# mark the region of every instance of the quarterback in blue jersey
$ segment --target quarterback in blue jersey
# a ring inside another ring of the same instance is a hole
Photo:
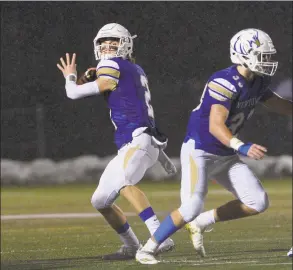
[[[141,246],[139,241],[129,225],[123,212],[114,202],[121,193],[134,207],[139,216],[149,229],[151,236],[156,230],[160,224],[145,194],[135,186],[143,177],[147,169],[159,161],[168,173],[173,173],[177,170],[163,151],[167,144],[167,138],[156,128],[147,77],[142,68],[131,61],[133,49],[133,38],[126,28],[116,23],[110,23],[101,28],[94,40],[94,50],[96,58],[99,62],[96,68],[90,69],[76,82],[77,75],[75,62],[76,58],[75,53],[70,60],[70,55],[66,53],[66,62],[60,57],[61,63],[56,65],[62,71],[66,81],[66,93],[69,98],[75,99],[98,94],[104,95],[110,110],[110,117],[115,129],[115,140],[118,150],[117,156],[113,158],[107,166],[100,179],[99,184],[92,197],[91,203],[104,217],[109,224],[118,234],[123,243],[122,247],[116,252],[102,257],[106,260],[129,259],[134,258],[137,250]],[[172,239],[167,239],[159,248],[159,252],[171,250],[174,245]]]
[[[203,244],[203,232],[211,225],[218,222],[242,218],[258,214],[266,210],[269,205],[268,197],[260,182],[244,162],[240,160],[238,154],[257,160],[262,159],[267,151],[266,147],[257,144],[241,142],[236,136],[247,120],[252,116],[255,106],[259,103],[263,103],[277,112],[292,115],[292,103],[277,96],[269,88],[271,76],[275,74],[278,64],[273,58],[276,52],[271,38],[263,31],[256,29],[244,29],[232,37],[230,44],[230,54],[231,60],[234,65],[214,73],[207,82],[202,95],[200,103],[192,112],[189,121],[186,136],[181,149],[181,166],[182,170],[181,189],[181,206],[170,214],[164,221],[142,249],[137,251],[136,260],[143,264],[154,264],[158,263],[154,255],[158,246],[168,237],[185,225],[190,234],[194,248],[201,256],[205,257],[205,250]],[[235,196],[235,200],[229,202],[215,209],[201,213],[207,192],[208,182],[210,178],[214,179]]]

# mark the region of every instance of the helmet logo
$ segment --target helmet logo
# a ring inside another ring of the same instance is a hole
[[[250,46],[252,49],[252,43],[254,43],[257,47],[257,48],[261,46],[262,45],[259,40],[258,35],[258,33],[255,33],[257,34],[252,37],[252,40],[249,41]]]

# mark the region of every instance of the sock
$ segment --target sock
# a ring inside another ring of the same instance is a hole
[[[115,231],[118,233],[118,234],[121,240],[125,246],[139,246],[139,241],[135,234],[134,233],[132,229],[129,225],[127,221],[125,224]]]
[[[169,214],[161,224],[157,230],[153,235],[153,236],[158,244],[160,244],[166,240],[167,238],[181,228],[176,226],[175,225],[170,215]]]
[[[153,235],[156,230],[157,230],[160,225],[160,223],[152,208],[153,207],[148,207],[140,213],[139,212],[139,217],[144,221],[151,235]]]
[[[145,245],[144,244],[143,250],[150,252],[155,252],[159,245],[159,244],[156,243],[150,238]]]
[[[195,220],[191,222],[192,225],[192,222],[196,222],[197,226],[202,230],[206,228],[206,227],[211,225],[215,223],[214,210],[211,210],[204,212],[197,216]]]

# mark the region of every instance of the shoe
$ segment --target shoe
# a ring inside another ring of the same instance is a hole
[[[145,250],[142,248],[140,248],[137,252],[135,257],[136,261],[142,264],[147,264],[151,265],[152,264],[156,264],[160,262],[155,258],[154,254],[155,256],[154,252],[149,251]]]
[[[201,257],[205,257],[206,255],[205,249],[203,243],[203,234],[205,230],[202,230],[194,224],[190,225],[192,224],[189,223],[185,225],[185,227],[188,232],[193,245],[196,251]]]
[[[292,246],[291,248],[287,254],[288,257],[292,257]]]
[[[160,245],[155,253],[155,255],[165,252],[167,252],[173,250],[173,249],[175,246],[174,241],[171,239],[169,238],[167,239]]]
[[[103,260],[130,260],[135,258],[136,253],[139,248],[142,248],[142,245],[136,246],[128,246],[122,245],[118,251],[114,253],[105,255],[103,256],[102,257]]]

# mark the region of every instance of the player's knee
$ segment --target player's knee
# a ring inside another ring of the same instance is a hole
[[[97,193],[99,192],[95,192],[92,196],[91,199],[91,203],[94,208],[98,210],[101,209],[105,208],[105,203],[106,199],[104,195]]]
[[[184,201],[181,205],[178,210],[180,213],[185,222],[187,222],[187,223],[191,221],[200,214],[201,210],[203,206],[204,200],[205,195],[200,193],[194,193],[189,199],[185,200]]]
[[[100,190],[96,190],[92,196],[91,201],[92,206],[98,210],[110,207],[114,202],[119,195],[116,191],[112,191],[110,194],[108,193],[101,192]]]
[[[269,206],[269,201],[268,196],[266,192],[263,192],[256,202],[256,210],[260,213],[265,211]]]
[[[261,213],[265,211],[269,206],[269,201],[267,193],[264,191],[262,192],[257,194],[254,199],[249,203],[245,205],[253,209],[259,213]]]

